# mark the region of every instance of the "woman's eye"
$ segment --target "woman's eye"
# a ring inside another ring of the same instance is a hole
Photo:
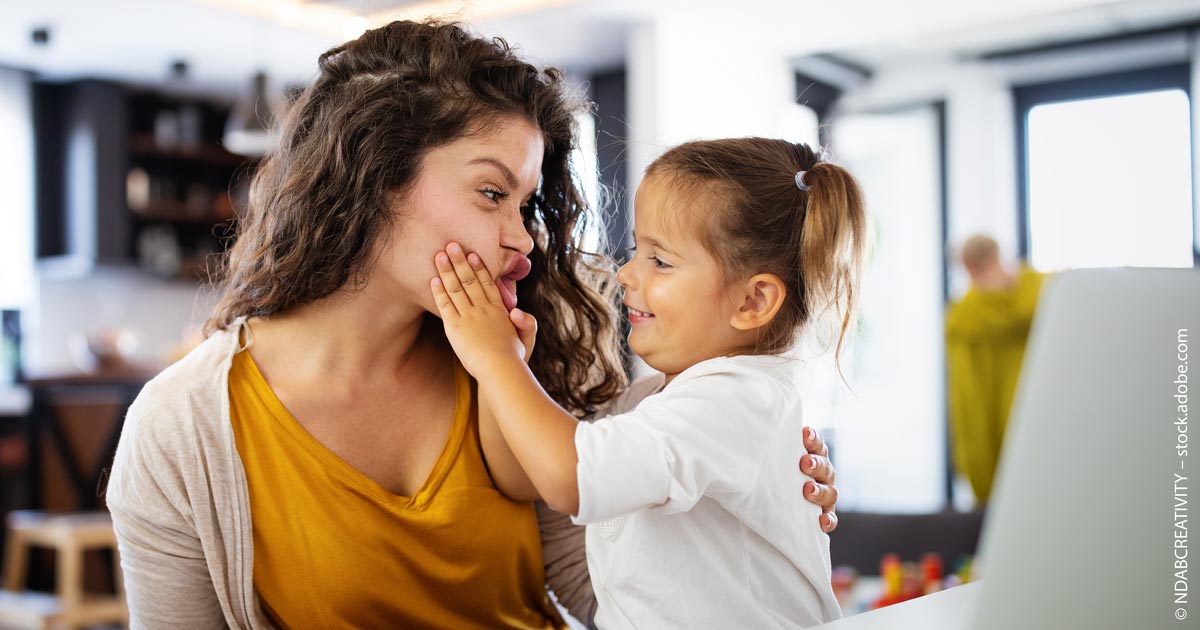
[[[489,188],[481,190],[481,193],[488,197],[492,202],[498,203],[508,198],[510,194],[497,189]]]

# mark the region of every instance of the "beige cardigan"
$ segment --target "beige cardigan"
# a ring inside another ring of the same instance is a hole
[[[246,476],[235,445],[230,417],[227,380],[233,356],[243,349],[238,338],[245,321],[240,319],[213,336],[147,384],[128,411],[107,488],[107,500],[117,535],[130,613],[130,628],[212,628],[255,629],[272,627],[259,606],[253,583],[253,540]],[[572,526],[569,518],[538,504],[547,582],[563,605],[590,626],[596,605],[587,574],[583,527]]]

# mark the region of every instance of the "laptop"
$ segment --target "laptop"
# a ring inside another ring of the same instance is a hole
[[[1200,496],[1200,412],[1190,418],[1187,410],[1200,411],[1200,271],[1193,269],[1108,269],[1072,271],[1054,279],[1041,299],[1027,351],[998,474],[999,487],[983,529],[981,553],[983,585],[973,627],[985,630],[1004,628],[1200,628],[1200,521],[1188,518]],[[1176,550],[1191,570],[1177,577]]]
[[[1193,269],[1098,269],[1070,271],[1050,279],[1044,287],[1026,354],[977,559],[981,581],[821,626],[832,630],[903,629],[1134,629],[1138,630],[1200,628],[1200,410],[1200,271]]]

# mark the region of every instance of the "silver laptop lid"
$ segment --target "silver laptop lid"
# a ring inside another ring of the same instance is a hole
[[[982,534],[980,568],[984,581],[974,628],[1118,629],[1200,628],[1200,540],[1190,534],[1200,530],[1200,521],[1190,519],[1200,482],[1200,418],[1188,415],[1188,409],[1200,410],[1200,272],[1192,269],[1111,269],[1070,271],[1049,281],[1044,290],[1029,343],[1000,465],[997,487]]]

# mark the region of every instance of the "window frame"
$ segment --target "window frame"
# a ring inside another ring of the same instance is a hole
[[[1017,219],[1017,252],[1020,259],[1029,260],[1031,247],[1028,158],[1028,126],[1030,110],[1040,105],[1093,98],[1128,95],[1161,90],[1182,89],[1191,103],[1191,63],[1184,62],[1152,67],[1052,81],[1014,85],[1012,89],[1014,104],[1014,128],[1016,133]],[[1193,267],[1200,266],[1200,241],[1197,237],[1200,216],[1194,191],[1192,205],[1193,231],[1192,238]],[[1195,164],[1192,166],[1192,190],[1195,191]],[[1193,145],[1195,141],[1195,117],[1193,113],[1192,120]]]

